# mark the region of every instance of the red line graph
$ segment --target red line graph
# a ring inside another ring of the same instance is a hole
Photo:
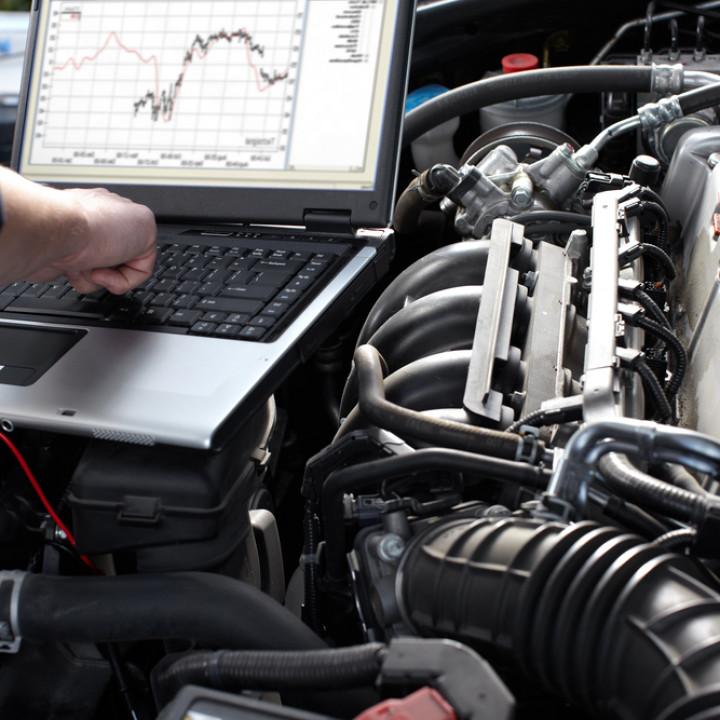
[[[265,92],[277,82],[287,77],[287,69],[269,76],[253,62],[252,51],[262,52],[260,46],[251,44],[251,35],[243,28],[232,33],[222,32],[212,35],[206,43],[198,35],[186,53],[184,63],[177,79],[171,86],[170,93],[160,90],[160,73],[158,59],[154,54],[146,57],[139,51],[124,44],[115,31],[110,32],[102,45],[94,54],[83,56],[80,60],[70,57],[63,64],[52,67],[54,72],[61,72],[71,67],[76,71],[81,70],[84,65],[95,61],[108,49],[112,40],[123,51],[138,58],[143,64],[152,65],[154,69],[154,90],[148,91],[144,97],[135,102],[135,113],[148,102],[152,103],[153,119],[161,118],[163,122],[169,122],[172,118],[187,70],[195,57],[203,61],[220,40],[230,41],[236,38],[244,42],[248,65],[253,71],[258,92]]]

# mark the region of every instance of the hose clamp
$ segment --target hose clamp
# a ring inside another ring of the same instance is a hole
[[[684,79],[683,66],[679,63],[671,65],[653,65],[651,76],[651,93],[656,96],[661,97],[678,94],[683,91]]]
[[[534,465],[538,463],[542,456],[543,452],[543,444],[532,434],[518,435],[518,442],[516,452],[515,461]]]
[[[640,119],[642,129],[651,135],[654,131],[676,119],[683,117],[683,112],[677,96],[671,97],[665,97],[654,103],[649,103],[638,109],[637,113]]]

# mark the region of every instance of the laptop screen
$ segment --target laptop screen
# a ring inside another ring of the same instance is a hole
[[[411,24],[400,0],[46,0],[36,13],[33,36],[35,42],[26,71],[25,100],[16,147],[16,167],[27,178],[60,186],[103,185],[149,204],[160,217],[246,220],[299,221],[305,211],[339,209],[353,212],[356,224],[381,224],[389,215],[387,200],[396,163],[399,122],[394,103],[402,100],[405,60],[394,57],[399,23]]]

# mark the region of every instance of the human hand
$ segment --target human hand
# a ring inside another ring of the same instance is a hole
[[[115,294],[122,294],[146,280],[153,271],[156,253],[156,227],[153,214],[148,208],[103,189],[70,189],[62,192],[63,199],[75,205],[74,213],[79,220],[70,224],[67,228],[66,253],[53,262],[48,272],[66,276],[71,284],[80,292],[87,293],[103,287]]]
[[[157,231],[153,214],[148,208],[103,189],[81,189],[59,190],[29,181],[11,170],[0,166],[0,186],[5,217],[0,234],[0,285],[20,280],[35,282],[49,282],[63,275],[81,292],[88,293],[103,287],[113,293],[122,294],[146,280],[152,272],[155,260]]]

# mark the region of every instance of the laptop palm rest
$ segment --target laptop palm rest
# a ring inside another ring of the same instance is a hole
[[[82,329],[58,328],[13,327],[0,325],[0,384],[25,386],[30,385],[40,378],[50,367],[82,338],[87,332]]]

